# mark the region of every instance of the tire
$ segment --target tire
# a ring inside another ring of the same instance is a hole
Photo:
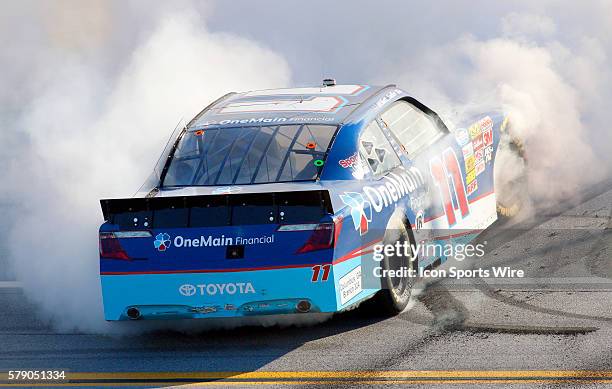
[[[498,148],[495,160],[494,173],[494,181],[497,203],[496,205],[498,217],[503,220],[507,220],[515,217],[530,205],[526,171],[527,167],[527,161],[525,157],[524,148],[522,141],[512,133],[512,126],[507,116],[502,123],[500,130],[501,137]]]
[[[379,316],[394,316],[402,312],[406,307],[410,298],[414,282],[414,278],[406,276],[392,278],[388,276],[381,278],[381,289],[373,299],[375,314]],[[390,244],[394,245],[398,242],[403,243],[413,244],[414,240],[404,220],[399,220],[395,224],[387,227],[383,240],[384,245]],[[417,260],[413,261],[411,256],[397,256],[395,252],[393,256],[385,256],[380,264],[383,270],[396,270],[404,266],[409,269],[418,269]]]

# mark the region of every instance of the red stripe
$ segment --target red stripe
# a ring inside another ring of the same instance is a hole
[[[354,95],[356,94],[360,91],[364,89],[364,86],[362,85],[358,85],[358,88],[352,92],[351,91],[350,95]]]
[[[367,244],[357,248],[351,251],[345,255],[341,257],[334,260],[332,264],[337,264],[343,262],[347,260],[361,255],[366,253],[368,252],[364,252],[362,253],[361,251],[370,246],[377,243],[382,241],[382,239],[377,239]],[[370,252],[372,251],[367,251]]]
[[[450,239],[467,235],[473,234],[477,232],[481,232],[484,230],[478,229],[471,229],[473,230],[469,230],[458,233],[445,236],[432,237],[432,238],[427,239],[428,241],[435,240],[446,240]]]
[[[485,193],[482,194],[476,197],[469,200],[469,203],[473,203],[477,201],[482,199],[483,198],[493,194],[494,193],[493,189],[492,191]]]

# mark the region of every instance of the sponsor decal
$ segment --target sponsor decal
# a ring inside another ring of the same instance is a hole
[[[484,118],[473,124],[469,129],[469,133],[471,138],[473,139],[484,132],[488,131],[488,130],[492,129],[493,123],[492,119],[488,116]]]
[[[238,193],[242,191],[243,189],[242,187],[230,186],[226,187],[220,187],[213,190],[212,194],[227,194]]]
[[[466,184],[470,184],[471,182],[475,180],[476,176],[475,172],[473,169],[466,174]]]
[[[472,144],[475,152],[483,147],[483,142],[482,135],[478,135],[477,137],[473,139]]]
[[[424,186],[425,182],[420,170],[415,167],[410,167],[410,169],[397,173],[390,173],[384,177],[385,183],[376,187],[368,186],[363,186],[363,193],[353,192],[346,192],[339,197],[349,207],[355,228],[355,230],[359,230],[362,236],[368,231],[368,224],[372,219],[372,210],[377,213],[381,212],[385,208],[393,205],[406,195],[411,194],[418,189]]]
[[[470,156],[465,159],[465,163],[466,171],[470,171],[474,169],[475,165],[475,158],[472,154],[472,156]]]
[[[345,159],[343,159],[339,160],[339,165],[343,168],[351,168],[357,165],[358,165],[359,161],[358,153],[356,151],[354,154]]]
[[[169,246],[170,248],[170,235],[166,233],[160,233],[155,236],[154,245],[154,246],[159,252],[163,252],[166,251]]]
[[[310,123],[317,122],[332,122],[336,119],[332,116],[294,116],[287,119],[293,122],[306,122]]]
[[[362,291],[362,287],[361,266],[358,266],[339,279],[339,292],[341,305],[344,305],[356,296]]]
[[[468,196],[475,192],[478,188],[477,181],[475,180],[468,184],[466,191]]]
[[[240,236],[236,237],[227,237],[223,234],[219,236],[214,236],[210,235],[193,238],[184,237],[180,235],[176,236],[173,240],[173,244],[175,248],[194,247],[218,247],[234,245],[243,245],[266,244],[274,243],[274,235],[266,235],[255,237],[244,237]]]
[[[476,176],[482,173],[485,169],[485,161],[490,161],[492,152],[493,134],[492,132],[493,122],[491,118],[487,116],[475,123],[468,129],[469,135],[472,141],[467,145],[462,148],[466,167],[466,179],[465,181],[468,186],[466,190],[468,195],[474,192],[478,188],[476,180]],[[473,153],[473,157],[470,156],[471,152]]]
[[[489,146],[485,148],[484,154],[485,162],[489,163],[492,160],[493,148],[492,146]]]
[[[490,128],[483,132],[483,142],[485,146],[489,146],[492,145],[493,141],[493,135],[492,128]]]
[[[482,148],[478,150],[474,153],[474,158],[476,163],[483,161],[484,155],[484,151]]]
[[[234,311],[238,308],[235,305],[231,304],[225,304],[224,309],[228,311]]]
[[[195,295],[206,296],[224,295],[247,294],[256,294],[255,290],[251,282],[237,282],[235,283],[220,283],[198,284],[182,284],[178,289],[180,294],[186,297],[190,297]]]
[[[369,202],[366,201],[361,193],[353,192],[346,192],[342,195],[340,195],[341,200],[350,207],[350,213],[356,230],[360,231],[360,235],[364,235],[368,230],[368,224],[371,220],[371,208]]]
[[[473,148],[472,143],[468,143],[468,144],[462,147],[462,151],[464,158],[465,159],[470,156],[473,155],[474,151]]]
[[[285,117],[271,117],[273,118],[257,117],[259,118],[235,119],[227,119],[219,121],[209,121],[202,123],[202,126],[218,125],[241,124],[256,124],[277,123],[281,123],[290,120],[289,118]]]
[[[482,132],[485,132],[492,129],[493,125],[493,123],[492,119],[488,116],[479,121],[478,124],[480,127]]]
[[[179,287],[179,293],[182,295],[187,297],[195,295],[196,291],[196,287],[194,285],[188,284],[184,284]]]
[[[474,124],[468,129],[470,136],[471,139],[473,139],[477,137],[477,136],[481,134],[481,130],[479,125],[478,124]]]
[[[485,162],[482,160],[476,164],[475,167],[475,172],[477,176],[482,173],[485,169]]]
[[[469,134],[467,129],[463,128],[460,128],[455,131],[455,138],[457,142],[460,146],[464,146],[468,144],[469,144],[470,138]]]
[[[332,122],[336,119],[332,116],[319,116],[310,115],[306,116],[278,117],[266,118],[262,117],[242,119],[226,119],[218,121],[216,120],[210,120],[197,125],[199,126],[221,126],[241,124],[264,124],[275,123],[298,122]]]

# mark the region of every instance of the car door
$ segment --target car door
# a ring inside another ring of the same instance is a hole
[[[413,201],[417,218],[414,222],[417,229],[423,228],[434,231],[434,235],[447,235],[449,229],[466,231],[483,228],[488,225],[496,216],[494,195],[492,201],[476,203],[479,198],[477,185],[474,150],[470,151],[465,140],[450,132],[435,113],[415,100],[398,100],[380,114],[381,121],[399,145],[404,158],[408,159],[410,165],[414,165],[426,176],[428,191],[426,198],[421,201]]]

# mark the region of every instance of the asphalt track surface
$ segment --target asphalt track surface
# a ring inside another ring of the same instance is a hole
[[[74,386],[123,386],[152,387],[175,385],[234,387],[268,386],[273,387],[344,387],[364,384],[376,386],[451,387],[612,387],[612,183],[606,182],[589,191],[580,202],[560,204],[539,214],[536,218],[511,227],[498,222],[477,239],[487,244],[487,255],[472,267],[505,265],[526,271],[527,279],[473,279],[458,281],[442,280],[428,284],[414,300],[412,308],[391,319],[374,319],[361,309],[337,315],[321,324],[298,327],[257,327],[185,333],[168,331],[121,337],[57,332],[37,319],[36,308],[28,302],[18,284],[6,282],[0,284],[0,372],[21,369],[66,369],[68,381],[53,383]],[[0,373],[0,382],[8,383],[6,374]]]

